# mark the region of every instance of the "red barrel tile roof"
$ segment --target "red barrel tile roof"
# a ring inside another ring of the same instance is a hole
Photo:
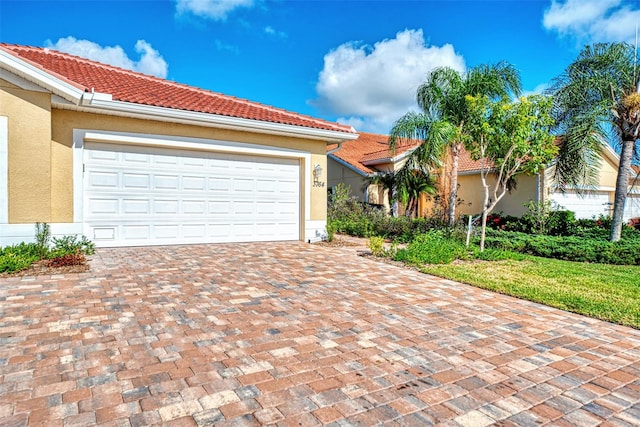
[[[367,166],[363,163],[371,161],[395,157],[415,147],[419,143],[411,144],[404,144],[396,148],[395,152],[389,151],[388,140],[388,136],[384,135],[361,132],[357,140],[343,142],[341,149],[332,155],[342,160],[357,169],[367,174],[376,172],[376,170]],[[336,147],[336,144],[327,146],[328,151]]]
[[[0,43],[1,49],[83,90],[111,94],[113,100],[172,109],[210,114],[340,132],[355,133],[352,127],[318,119],[266,105],[158,78],[100,63],[76,56],[45,48]]]

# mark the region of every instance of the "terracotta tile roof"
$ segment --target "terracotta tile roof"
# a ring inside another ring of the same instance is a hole
[[[150,76],[104,64],[68,54],[44,48],[0,43],[0,49],[29,63],[85,91],[95,91],[112,95],[113,100],[145,105],[225,116],[347,133],[356,133],[351,127],[302,115],[262,104]]]
[[[461,173],[477,172],[481,170],[482,163],[481,160],[473,160],[469,152],[463,147],[459,157],[458,172]]]
[[[368,162],[394,157],[407,151],[415,147],[419,143],[411,144],[406,144],[398,147],[393,154],[388,147],[388,136],[384,135],[360,132],[358,139],[344,142],[340,150],[332,154],[334,156],[349,164],[355,168],[367,174],[376,172],[375,169],[364,164]],[[327,151],[336,147],[335,144],[327,147]]]

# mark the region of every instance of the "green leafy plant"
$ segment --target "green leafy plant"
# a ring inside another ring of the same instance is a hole
[[[433,230],[418,236],[404,249],[398,250],[394,257],[395,260],[405,262],[416,265],[427,264],[447,264],[456,259],[461,259],[466,257],[466,248],[461,242],[447,236],[441,231],[435,231]]]
[[[596,263],[626,265],[640,265],[640,238],[632,238],[614,242],[607,241],[606,236],[594,238],[579,236],[553,236],[533,235],[511,232],[493,232],[487,239],[487,247],[507,251],[513,251],[531,255],[570,261]]]
[[[24,243],[5,247],[0,249],[0,273],[14,273],[26,269],[32,264],[40,259],[40,249],[36,243]]]
[[[38,251],[40,258],[45,258],[47,255],[50,249],[51,234],[50,227],[48,223],[44,223],[36,222],[35,227],[35,238]]]
[[[368,239],[367,243],[367,247],[371,250],[374,256],[380,257],[385,255],[385,250],[384,246],[385,240],[383,237],[373,236]]]
[[[93,255],[95,252],[95,244],[84,236],[79,237],[75,235],[69,235],[58,238],[53,237],[53,246],[50,257],[51,258],[59,257],[64,255],[80,253],[86,255]]]

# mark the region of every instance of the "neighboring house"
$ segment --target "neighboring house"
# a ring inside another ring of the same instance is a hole
[[[282,240],[317,240],[325,234],[327,194],[322,169],[326,169],[326,146],[358,138],[353,128],[122,69],[43,48],[0,44],[0,245],[33,240],[35,222],[48,222],[54,234],[84,234],[99,246],[110,246]]]
[[[527,211],[526,204],[530,201],[540,202],[551,201],[552,205],[575,212],[577,218],[590,218],[602,215],[610,215],[613,207],[619,157],[613,149],[607,145],[603,152],[599,173],[597,187],[580,195],[575,188],[569,188],[563,193],[554,186],[553,179],[553,169],[549,168],[536,175],[520,175],[517,180],[517,188],[506,195],[496,207],[493,212],[502,212],[509,215],[520,216]],[[473,161],[465,150],[460,157],[458,198],[462,200],[457,213],[461,215],[478,214],[482,211],[482,203],[484,195],[479,172],[481,165],[480,161]],[[634,183],[636,177],[640,171],[640,168],[634,167],[628,195],[625,205],[625,211],[624,220],[640,216],[640,183]]]
[[[521,217],[527,211],[526,204],[530,201],[542,202],[549,199],[554,205],[576,212],[576,218],[588,218],[611,214],[614,197],[617,173],[618,155],[608,146],[604,151],[599,176],[599,184],[596,189],[581,196],[573,189],[569,189],[563,194],[553,186],[551,167],[536,176],[520,175],[517,181],[517,188],[503,198],[493,211]],[[328,184],[330,189],[341,182],[351,187],[353,195],[363,202],[388,206],[386,192],[376,185],[369,185],[367,179],[379,172],[399,170],[417,144],[401,146],[393,153],[388,150],[388,136],[362,133],[358,139],[346,142],[337,151],[332,152],[337,146],[328,146]],[[459,158],[458,191],[459,204],[457,211],[457,215],[476,215],[481,212],[484,194],[480,177],[481,162],[472,160],[468,152],[463,150]],[[635,166],[625,207],[625,220],[634,217],[640,217],[640,181],[631,187],[640,170]],[[418,211],[420,216],[427,216],[432,211],[432,202],[425,197],[421,199]]]
[[[417,144],[410,144],[398,146],[394,152],[389,149],[388,136],[362,132],[356,140],[346,141],[339,147],[335,145],[327,147],[328,186],[330,191],[338,184],[342,183],[351,188],[352,195],[363,202],[375,205],[382,205],[388,213],[390,209],[388,201],[388,192],[379,185],[369,183],[369,179],[379,173],[397,171],[403,166],[409,153],[415,148]],[[420,205],[417,212],[422,212]]]

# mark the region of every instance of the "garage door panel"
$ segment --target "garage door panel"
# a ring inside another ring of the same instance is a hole
[[[101,246],[189,243],[264,241],[274,240],[295,240],[299,238],[300,205],[299,160],[216,153],[92,143],[88,143],[85,149],[84,215],[89,235]]]
[[[209,178],[209,189],[212,191],[220,191],[227,192],[231,191],[232,187],[232,180],[229,178],[216,177],[214,178]]]
[[[201,216],[206,214],[206,204],[204,200],[199,201],[195,201],[191,200],[192,201],[184,201],[182,205],[183,209],[182,208],[182,213],[189,215],[197,215]]]
[[[163,215],[177,215],[179,212],[179,204],[178,200],[153,200],[153,213]]]
[[[178,176],[172,175],[154,175],[153,179],[154,183],[154,189],[171,190],[178,190],[180,181]]]
[[[122,187],[125,189],[150,189],[150,185],[151,177],[147,174],[142,174],[122,173]]]
[[[145,153],[129,152],[125,152],[121,154],[122,158],[122,164],[126,165],[129,164],[151,164],[151,156]]]
[[[148,215],[151,213],[150,208],[150,200],[127,199],[123,199],[121,212],[125,215],[136,215],[143,214]]]
[[[121,227],[122,235],[125,240],[149,240],[151,236],[150,231],[151,226],[147,225],[123,225]]]
[[[110,188],[117,189],[119,180],[118,177],[118,173],[110,172],[93,172],[93,171],[87,174],[88,178],[88,185],[91,187],[97,187]]]
[[[154,234],[156,238],[161,239],[170,239],[175,240],[179,238],[179,232],[180,228],[178,224],[173,224],[169,225],[156,225],[154,228]]]

